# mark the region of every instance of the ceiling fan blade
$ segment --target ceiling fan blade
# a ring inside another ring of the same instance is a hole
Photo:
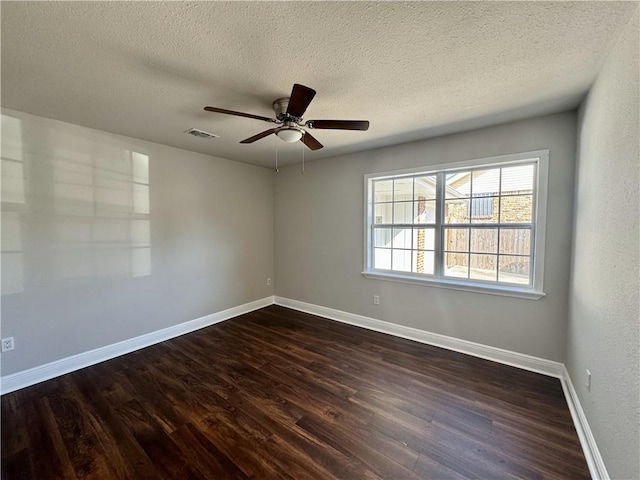
[[[260,120],[274,123],[276,122],[274,119],[262,116],[241,112],[214,107],[207,106],[203,109],[210,112],[232,115],[238,116]]]
[[[369,126],[369,121],[353,120],[309,120],[304,124],[308,127],[314,129],[327,129],[350,130],[359,130],[364,131],[368,130]]]
[[[316,93],[316,91],[308,87],[298,84],[294,84],[290,97],[288,107],[286,113],[297,118],[301,118],[305,112]]]
[[[305,132],[302,137],[301,140],[309,149],[313,150],[317,150],[323,148],[323,145],[316,139],[310,134],[307,132]]]
[[[275,129],[270,129],[260,133],[241,141],[240,143],[252,143],[273,133],[277,130]]]

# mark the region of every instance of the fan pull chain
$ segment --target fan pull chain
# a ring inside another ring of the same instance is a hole
[[[275,172],[277,173],[279,172],[278,165],[278,140],[276,135],[274,135],[275,151]]]
[[[302,175],[304,175],[305,171],[305,145],[302,141],[301,143],[302,147]]]

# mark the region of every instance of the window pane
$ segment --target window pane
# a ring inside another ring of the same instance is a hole
[[[374,268],[379,269],[391,270],[391,249],[375,248],[374,251]]]
[[[503,282],[522,284],[529,284],[529,273],[530,257],[511,256],[503,256],[501,255],[499,259],[499,274],[498,281]]]
[[[497,228],[486,229],[471,228],[471,236],[470,251],[477,253],[498,253],[497,250],[498,232]]]
[[[2,252],[1,257],[1,277],[2,275],[1,290],[1,294],[9,294],[22,293],[24,290],[24,264],[23,253],[19,252]]]
[[[412,251],[410,250],[393,250],[392,256],[393,260],[392,266],[392,270],[396,271],[411,272],[412,268],[411,269]]]
[[[388,202],[392,201],[393,180],[385,180],[383,181],[375,181],[373,185],[375,194],[374,199],[375,202]]]
[[[3,114],[1,114],[0,127],[2,134],[2,144],[1,142],[2,157],[18,161],[23,161],[23,146],[22,123],[20,119]]]
[[[464,171],[466,172],[446,173],[446,185],[445,192],[446,198],[456,198],[469,197],[471,184],[471,171]]]
[[[444,238],[444,251],[463,252],[469,252],[469,228],[446,228]]]
[[[434,274],[434,251],[413,251],[413,265],[412,265],[414,273],[429,274]]]
[[[91,186],[67,184],[56,183],[54,186],[54,194],[55,210],[58,215],[93,216],[95,214],[94,209],[94,188]]]
[[[502,254],[531,255],[531,229],[509,229],[503,228],[500,232],[500,253]]]
[[[149,186],[141,184],[133,184],[133,210],[135,213],[150,214],[149,205]]]
[[[21,216],[19,212],[9,211],[3,211],[1,217],[1,240],[0,244],[3,252],[10,251],[22,251],[22,235]]]
[[[500,223],[532,223],[532,195],[521,195],[519,196],[509,196],[501,198],[501,204]]]
[[[449,277],[464,278],[468,278],[469,274],[469,267],[468,263],[470,255],[461,253],[446,253],[445,256],[444,275]]]
[[[521,165],[512,167],[504,168],[502,170],[501,195],[506,195],[528,193],[533,193],[534,173],[534,167],[533,163],[528,165]]]
[[[393,229],[393,233],[392,248],[412,249],[411,240],[412,242],[412,229]]]
[[[445,200],[445,208],[444,219],[445,223],[469,223],[469,200],[464,200],[459,199],[455,200]]]
[[[436,199],[436,175],[432,175],[428,176],[418,177],[414,178],[414,200]]]
[[[391,246],[392,232],[392,228],[378,228],[374,230],[374,246],[379,247],[385,247],[390,248]]]
[[[413,198],[413,178],[399,178],[394,180],[394,202],[412,200]]]
[[[495,196],[499,195],[500,189],[500,169],[492,169],[488,170],[478,170],[473,172],[472,177],[472,196]]]
[[[1,196],[2,202],[17,203],[25,203],[25,179],[23,166],[21,162],[7,161],[9,160],[2,159],[1,166]]]
[[[132,152],[132,163],[133,181],[138,183],[142,183],[149,184],[149,158],[147,155],[135,152]]]
[[[150,256],[151,248],[149,247],[144,247],[140,248],[133,248],[131,254],[131,273],[132,277],[136,277],[145,276],[151,275],[151,254]]]
[[[130,236],[132,245],[138,247],[149,246],[151,237],[150,232],[150,220],[145,220],[133,219],[131,222],[131,231]]]
[[[375,209],[374,224],[388,224],[392,223],[392,213],[393,203],[382,203],[380,204],[375,204]]]
[[[435,200],[423,200],[414,202],[414,223],[423,224],[431,224],[435,223],[436,215],[436,204]]]
[[[393,202],[393,213],[394,211],[393,223],[396,224],[402,223],[409,224],[413,223],[413,202]]]
[[[434,250],[435,248],[434,244],[435,236],[435,232],[433,228],[421,228],[413,230],[413,247],[411,248],[422,250]]]
[[[499,197],[479,197],[471,199],[471,219],[472,223],[496,223],[498,220]]]
[[[474,279],[490,281],[496,281],[497,275],[497,255],[478,255],[470,254],[470,278]]]

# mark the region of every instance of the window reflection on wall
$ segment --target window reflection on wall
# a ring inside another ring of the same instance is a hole
[[[150,205],[149,196],[150,192],[149,177],[149,156],[132,151],[133,195],[133,217],[131,225],[131,241],[132,245],[131,258],[131,270],[134,277],[149,275],[151,274],[151,255],[150,232]]]
[[[23,256],[21,235],[20,214],[14,211],[2,211],[2,250],[1,254],[2,270],[1,272],[2,294],[6,294],[21,293],[24,288]]]
[[[3,113],[1,144],[1,271],[2,294],[20,294],[36,283],[110,276],[142,277],[151,275],[150,167],[148,155],[125,148],[109,136],[75,126],[63,126],[30,118],[19,118]]]
[[[1,226],[1,288],[2,294],[8,294],[21,293],[24,288],[24,255],[23,250],[21,216],[26,207],[26,187],[21,120],[2,114],[1,121],[2,134],[0,175],[1,179],[1,201],[2,205]]]
[[[93,154],[79,153],[58,149],[54,151],[53,167],[56,232],[54,267],[57,278],[76,278],[88,276],[121,275],[125,274],[134,277],[151,275],[150,209],[149,204],[149,157],[144,154],[102,144]]]

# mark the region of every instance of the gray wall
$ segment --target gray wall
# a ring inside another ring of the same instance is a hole
[[[564,361],[570,258],[572,206],[576,136],[576,113],[564,113],[447,136],[308,163],[305,175],[301,175],[299,166],[283,168],[276,176],[275,205],[276,295],[437,333],[558,361]],[[547,296],[539,300],[519,299],[363,278],[363,174],[535,150],[550,149],[549,199],[544,286]],[[374,294],[380,295],[380,305],[374,306],[371,299]]]
[[[273,277],[273,171],[11,111],[4,109],[2,139],[2,337],[14,336],[16,349],[2,354],[2,374],[5,375],[180,323],[272,295],[272,287],[266,285],[266,277]],[[144,169],[145,157],[139,154],[148,155],[148,177]]]
[[[580,111],[578,167],[575,209],[575,225],[567,351],[567,367],[611,478],[618,479],[640,478],[639,411],[640,345],[639,278],[639,180],[640,176],[639,129],[639,24],[637,10],[609,57]],[[589,392],[585,385],[585,369],[592,371],[592,386]]]

